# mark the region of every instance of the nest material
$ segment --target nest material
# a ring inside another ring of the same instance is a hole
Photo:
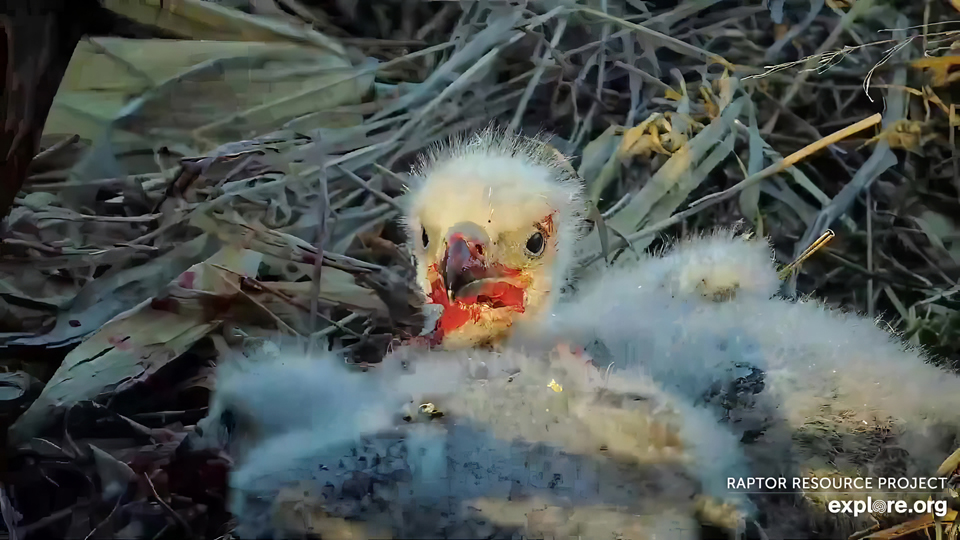
[[[793,4],[709,6],[691,4],[647,6],[614,1],[588,7],[543,1],[521,8],[496,3],[322,2],[237,2],[228,8],[194,0],[188,15],[139,12],[114,1],[106,6],[140,22],[163,21],[162,33],[203,40],[225,39],[311,47],[306,54],[244,44],[248,54],[229,50],[182,76],[122,88],[138,104],[106,128],[75,123],[48,133],[5,225],[0,252],[6,383],[17,396],[3,401],[7,424],[20,417],[1,495],[6,526],[24,534],[219,537],[231,527],[224,506],[226,463],[180,450],[180,442],[203,415],[214,380],[210,366],[238,335],[281,332],[332,338],[333,346],[359,364],[378,362],[394,338],[417,335],[422,324],[396,219],[402,208],[406,168],[420,150],[453,134],[498,120],[512,128],[556,133],[550,144],[572,156],[598,210],[590,260],[613,260],[659,244],[652,236],[745,219],[774,242],[784,262],[796,256],[835,218],[839,239],[803,267],[798,286],[871,313],[887,312],[907,336],[953,359],[958,346],[951,288],[957,274],[953,216],[956,212],[955,97],[950,92],[956,32],[943,26],[917,39],[921,22],[939,23],[954,15],[946,3],[896,7],[852,2],[841,27],[838,13],[808,14]],[[766,182],[737,184],[769,163],[823,140],[824,135],[877,111],[861,85],[870,78],[869,95],[887,104],[884,129],[838,143]],[[282,109],[297,92],[252,97],[222,81],[277,80],[335,66],[355,82],[309,88],[305,95],[324,98],[322,110]],[[151,74],[150,57],[123,56],[114,42],[94,41],[84,51],[115,63],[97,82],[117,82],[132,69]],[[90,93],[59,96],[52,113],[76,103],[108,103]],[[881,45],[863,46],[854,38],[892,27],[914,29],[883,35]],[[721,197],[681,213],[687,201],[735,186]],[[186,117],[205,121],[186,132],[168,121]],[[47,384],[38,400],[26,373]],[[137,46],[167,47],[171,44],[138,40]],[[854,197],[872,183],[867,202]],[[221,43],[193,42],[205,51]],[[172,59],[170,48],[153,56]]]

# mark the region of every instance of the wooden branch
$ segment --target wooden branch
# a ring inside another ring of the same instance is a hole
[[[104,10],[96,0],[0,0],[0,113],[0,214],[0,218],[6,216],[27,175],[27,170],[33,157],[38,153],[40,139],[47,116],[64,74],[79,40],[92,29],[101,30],[95,22],[104,20]]]

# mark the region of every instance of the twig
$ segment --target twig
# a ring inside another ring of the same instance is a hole
[[[153,497],[154,501],[158,503],[167,515],[173,519],[177,525],[181,527],[187,538],[194,538],[194,535],[190,526],[183,517],[176,512],[161,498],[147,473],[143,473],[142,476],[150,490]]]
[[[672,216],[625,237],[626,242],[619,238],[615,241],[616,245],[611,246],[611,250],[621,249],[629,243],[651,236],[664,229],[680,222],[684,219],[701,211],[705,208],[716,204],[732,197],[744,189],[768,177],[781,172],[819,150],[837,142],[863,129],[873,126],[880,122],[882,116],[878,113],[867,119],[829,135],[788,156],[781,161],[773,164],[755,174],[750,176],[729,189],[702,198],[690,204],[689,208]],[[593,254],[584,260],[583,265],[587,267],[603,257],[599,254]]]
[[[815,54],[806,59],[806,68],[799,73],[780,101],[785,107],[795,97],[801,85],[810,75],[814,63],[823,58],[825,53],[831,49],[849,24],[873,5],[874,0],[860,0],[839,20],[833,30],[823,43],[819,46]],[[778,109],[771,117],[765,125],[762,132],[769,135],[774,129],[780,113]],[[840,57],[855,48],[846,47],[837,55]]]
[[[441,24],[448,19],[459,6],[455,3],[451,3],[444,6],[425,24],[419,28],[414,36],[415,40],[424,40],[428,34],[436,29]]]
[[[42,160],[47,159],[58,153],[65,148],[78,142],[80,139],[79,135],[74,134],[72,136],[58,142],[46,149],[36,154],[31,162],[36,163]]]
[[[361,335],[333,320],[325,316],[317,310],[313,312],[310,306],[305,307],[299,303],[292,297],[281,291],[275,290],[269,283],[256,280],[256,279],[237,273],[220,265],[213,265],[213,266],[225,271],[229,272],[249,281],[257,287],[279,298],[289,305],[316,315],[331,325],[338,327],[342,331],[360,339]],[[269,314],[281,326],[293,335],[299,335],[296,331],[284,322],[275,314],[244,292],[243,294]],[[319,290],[316,295],[319,297]],[[310,288],[313,289],[312,283]]]
[[[329,216],[329,198],[327,178],[326,173],[321,173],[321,196],[318,201],[319,219],[316,235],[316,249],[317,255],[314,261],[311,290],[310,307],[309,331],[315,333],[319,308],[319,298],[324,250],[327,233],[326,227]],[[312,355],[317,340],[309,339],[308,344],[308,355]]]
[[[110,513],[101,521],[96,525],[93,528],[84,538],[84,540],[89,540],[92,538],[99,528],[108,523],[115,513],[119,507],[122,500],[123,500],[123,496],[118,497],[116,502]],[[127,495],[125,491],[123,495]],[[15,540],[12,537],[11,540]],[[129,490],[129,484],[128,487]]]
[[[78,503],[72,506],[53,513],[30,524],[18,528],[16,534],[26,537],[31,533],[41,530],[57,522],[69,517],[80,509],[89,504],[84,502]]]
[[[733,71],[736,67],[721,56],[712,53],[641,25],[624,20],[590,8],[581,7],[576,10],[617,24],[652,38],[659,42],[664,46],[680,54],[695,57],[708,62],[716,62]]]
[[[418,125],[437,107],[456,92],[465,86],[480,72],[497,57],[504,48],[520,40],[526,34],[517,31],[506,43],[495,47],[478,60],[452,83],[445,88],[433,99],[420,109],[420,113],[413,118],[396,131],[389,141],[395,143],[405,136]],[[398,156],[393,156],[386,165],[389,169]]]
[[[745,179],[734,186],[723,191],[706,196],[690,204],[691,208],[713,199],[724,199],[768,177],[781,172],[813,154],[858,132],[880,123],[882,116],[879,112],[870,117],[831,134],[818,141],[812,143],[788,156],[781,161],[772,165]]]
[[[835,233],[829,229],[800,254],[795,260],[780,271],[779,276],[782,281],[794,271],[798,270],[802,263],[814,253],[822,248],[835,237]]]
[[[609,23],[605,23],[601,29],[601,44],[598,53],[598,64],[596,90],[597,90],[596,98],[598,102],[603,103],[603,94],[605,79],[605,72],[607,64],[607,60],[608,42],[611,29]],[[608,0],[600,0],[600,8],[603,13],[608,14]]]
[[[655,85],[665,92],[674,90],[670,86],[658,78],[653,76],[646,72],[636,67],[618,60],[614,62],[615,66],[624,69],[641,77],[646,82]]]
[[[18,533],[16,524],[22,517],[13,506],[6,493],[6,487],[0,482],[0,515],[9,534],[9,540],[18,540]]]
[[[873,275],[873,234],[872,217],[874,210],[871,191],[868,187],[865,191],[866,213],[866,235],[867,247],[866,262],[868,271]],[[871,276],[867,281],[867,309],[868,317],[874,318],[875,314],[874,282]]]
[[[331,321],[333,325],[311,335],[311,342],[319,341],[319,339],[332,333],[337,329],[356,335],[356,333],[348,330],[345,325],[361,317],[361,314],[355,312],[337,321]]]
[[[958,149],[955,137],[956,130],[960,129],[960,125],[955,127],[948,124],[950,129],[949,136],[949,141],[951,149],[951,157],[953,168],[953,182],[958,192],[958,197],[960,197],[960,149]],[[960,107],[956,104],[951,104],[950,109],[950,118],[960,118]]]
[[[566,29],[567,23],[567,18],[565,17],[560,19],[549,47],[543,53],[539,59],[533,74],[525,89],[520,102],[509,125],[510,132],[517,132],[524,113],[532,96],[533,92],[538,85],[548,63],[547,59],[551,52],[551,48],[555,49],[558,45]]]
[[[364,180],[353,172],[346,169],[338,165],[337,167],[343,174],[346,179],[357,185],[362,189],[368,192],[375,197],[388,204],[398,211],[402,211],[403,210],[395,200],[381,191],[374,188],[369,185],[369,182]]]

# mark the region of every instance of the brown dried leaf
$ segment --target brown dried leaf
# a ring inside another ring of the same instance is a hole
[[[172,360],[182,354],[197,341],[221,323],[217,320],[207,320],[202,312],[175,313],[155,308],[150,299],[114,318],[67,355],[62,364],[38,398],[10,429],[11,438],[20,442],[33,437],[57,418],[63,408],[84,400],[95,400],[103,394],[121,390],[144,380]],[[234,275],[219,269],[215,265],[230,268],[241,274],[255,274],[260,262],[259,254],[228,246],[206,261],[192,267],[175,281],[183,287],[223,295],[235,292],[236,288],[227,283]]]

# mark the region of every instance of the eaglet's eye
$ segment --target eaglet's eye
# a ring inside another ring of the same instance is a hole
[[[534,256],[538,256],[542,254],[545,246],[544,238],[542,233],[537,232],[528,238],[526,245],[526,249],[528,253]]]
[[[425,248],[427,247],[429,242],[429,238],[425,229],[422,226],[421,230],[422,234],[421,238],[423,247]]]

